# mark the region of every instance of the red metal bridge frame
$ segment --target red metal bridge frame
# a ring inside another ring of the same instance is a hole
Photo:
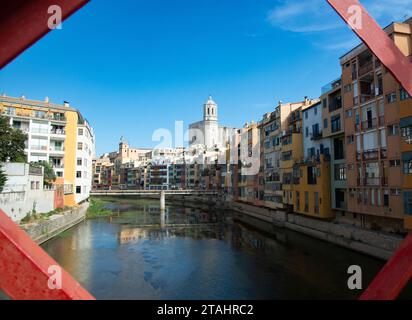
[[[90,300],[95,299],[84,289],[66,272],[62,269],[62,289],[49,289],[48,283],[50,276],[48,272],[50,266],[59,266],[42,249],[33,242],[25,232],[0,210],[0,288],[13,299],[81,299]],[[51,5],[61,5],[64,20],[90,0],[15,0],[3,5],[0,14],[0,39],[2,43],[0,50],[0,69],[6,65],[22,52],[51,30],[47,26],[48,17],[47,8]],[[326,0],[349,25],[354,12],[348,9],[352,6],[358,6],[361,10],[362,27],[354,31],[412,97],[412,68],[411,64],[387,35],[371,17],[357,0]],[[382,270],[362,296],[361,299],[395,299],[412,276],[412,231],[400,248]]]
[[[358,0],[326,0],[341,17],[352,29],[373,53],[412,97],[412,65],[408,58],[400,51],[393,41],[368,13]],[[362,300],[391,300],[396,299],[412,277],[412,230],[407,238],[360,298]],[[356,13],[360,14],[355,22],[353,19]]]

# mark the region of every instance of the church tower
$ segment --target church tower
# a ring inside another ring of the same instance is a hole
[[[204,105],[204,121],[218,121],[218,107],[216,103],[213,100],[211,96],[209,96],[209,97],[205,104]]]

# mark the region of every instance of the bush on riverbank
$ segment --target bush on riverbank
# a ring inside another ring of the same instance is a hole
[[[105,208],[105,202],[101,200],[95,199],[91,199],[90,204],[90,205],[87,212],[86,217],[90,219],[94,218],[103,217],[108,217],[113,215],[112,211]]]

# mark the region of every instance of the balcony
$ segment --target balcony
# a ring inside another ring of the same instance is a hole
[[[47,135],[49,133],[49,129],[41,128],[32,128],[31,131],[34,134],[40,134]]]
[[[358,97],[360,97],[360,104],[363,104],[373,99],[374,97],[373,95],[369,94],[362,94]]]
[[[383,187],[387,187],[388,185],[388,178],[386,177],[382,177],[381,180],[381,184]]]
[[[65,150],[65,148],[63,147],[51,147],[48,149],[52,152],[64,152]]]
[[[381,127],[385,125],[385,120],[384,116],[379,116],[378,120],[379,118],[379,126],[381,126]]]
[[[66,135],[66,131],[63,129],[52,129],[51,132],[51,134],[56,135]]]
[[[362,122],[361,126],[362,130],[369,130],[377,128],[378,120],[377,118],[373,118]]]
[[[293,180],[293,184],[298,185],[300,184],[300,178],[298,177],[294,177]]]
[[[365,161],[370,160],[374,160],[378,159],[379,155],[378,149],[371,149],[373,150],[368,150],[363,152],[363,160]]]
[[[322,131],[318,132],[315,132],[311,134],[311,140],[315,140],[314,141],[322,139],[323,137]]]
[[[361,76],[365,75],[374,70],[374,65],[372,60],[363,65],[359,66],[359,70],[358,73],[359,77],[363,77]]]
[[[31,145],[30,148],[31,150],[38,151],[47,151],[47,146],[37,145]]]
[[[381,154],[381,159],[386,159],[387,157],[387,149],[385,148],[381,148],[380,152]]]
[[[379,177],[375,177],[373,178],[364,178],[364,186],[379,186],[381,182],[381,179]]]
[[[341,78],[339,78],[332,81],[321,88],[321,94],[323,95],[329,92],[339,88],[341,87]]]

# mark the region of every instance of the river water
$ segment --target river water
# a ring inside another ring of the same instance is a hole
[[[181,207],[170,203],[164,214],[160,213],[158,200],[105,199],[107,207],[115,212],[113,217],[86,221],[44,244],[43,248],[98,299],[356,299],[362,291],[349,291],[347,284],[348,277],[347,270],[350,265],[359,265],[363,272],[363,287],[367,286],[373,277],[383,267],[383,262],[294,232],[274,227],[250,218],[240,221],[235,213]]]

